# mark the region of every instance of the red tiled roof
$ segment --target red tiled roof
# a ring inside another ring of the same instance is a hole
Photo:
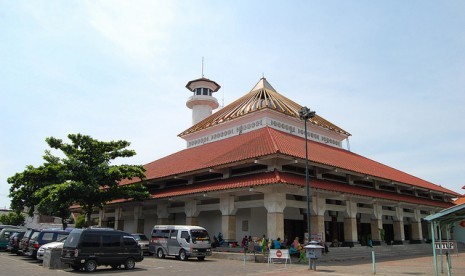
[[[202,184],[191,185],[158,191],[151,196],[155,199],[164,198],[186,195],[199,194],[209,192],[236,189],[277,184],[285,184],[296,185],[301,187],[305,187],[305,177],[293,174],[278,172],[271,172],[244,176],[214,181],[208,183]],[[397,201],[447,208],[454,205],[450,203],[437,201],[393,193],[355,186],[342,183],[338,183],[322,180],[310,179],[310,185],[311,189],[319,189],[323,190],[341,192],[345,194],[350,194]]]
[[[303,138],[267,127],[230,138],[183,150],[145,165],[147,179],[158,179],[215,167],[245,160],[258,158],[274,154],[282,154],[296,158],[305,159],[305,149]],[[381,178],[453,195],[460,196],[457,193],[398,170],[367,158],[349,151],[322,144],[318,142],[308,141],[309,159],[312,163],[317,163],[358,173]],[[121,185],[137,181],[123,181]]]
[[[465,194],[463,195],[453,202],[457,205],[459,205],[465,203]]]

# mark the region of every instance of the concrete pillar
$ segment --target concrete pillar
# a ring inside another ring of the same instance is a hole
[[[228,241],[237,241],[236,236],[236,216],[234,215],[223,215],[222,218],[221,230],[223,235],[223,239],[227,240]]]
[[[384,231],[383,228],[382,219],[383,211],[382,206],[377,204],[373,204],[373,213],[371,219],[371,231],[372,241],[373,245],[381,245],[384,241],[381,232]]]
[[[326,210],[326,199],[321,197],[320,197],[318,193],[315,193],[315,196],[312,197],[311,204],[311,209],[310,228],[312,234],[317,234],[321,235],[322,239],[325,240],[325,230],[324,221],[325,223],[324,217]]]
[[[395,212],[396,212],[394,218],[393,226],[394,234],[394,244],[403,244],[405,240],[404,225],[403,218],[404,220],[403,208],[401,207],[396,207]]]
[[[344,220],[344,239],[343,246],[347,246],[351,247],[358,243],[357,218],[356,220],[357,210],[357,203],[350,200],[346,201],[346,208]]]
[[[324,218],[324,216],[322,215],[311,215],[311,220],[310,222],[311,226],[311,230],[312,234],[317,234],[321,235],[321,236],[324,241],[325,237]]]
[[[372,243],[377,246],[382,244],[383,241],[381,236],[381,232],[383,228],[382,219],[372,219],[371,222],[371,229]]]
[[[402,221],[395,221],[393,222],[394,234],[394,244],[403,244],[405,239],[404,228],[404,222]]]
[[[281,191],[276,190],[272,190],[265,193],[264,196],[264,204],[267,211],[267,236],[274,240],[278,238],[284,239],[284,216],[283,212],[286,206],[286,194]]]
[[[157,212],[157,225],[165,225],[169,224],[169,219],[168,204],[163,202],[161,202],[157,204],[156,214]]]
[[[422,243],[422,237],[423,237],[422,233],[422,229],[421,222],[412,222],[411,224],[412,238],[410,241],[411,244]]]
[[[105,211],[102,207],[102,209],[99,209],[98,222],[98,226],[100,227],[104,227],[108,226],[106,224],[105,214]]]
[[[421,214],[420,210],[414,210],[414,216],[411,223],[411,238],[410,243],[413,244],[422,243],[423,238],[422,227],[421,218]]]
[[[225,195],[225,196],[220,197],[220,210],[222,214],[221,231],[223,235],[223,239],[230,241],[237,241],[236,232],[236,215],[237,210],[235,204],[234,196]]]
[[[185,207],[186,221],[186,225],[194,225],[198,226],[198,216],[200,212],[197,207],[197,200],[191,200],[186,202],[185,203]]]
[[[115,222],[114,229],[120,230],[124,230],[124,220],[122,218],[122,213],[123,211],[121,207],[116,207],[115,210]]]
[[[284,239],[284,216],[283,212],[268,212],[267,215],[267,234],[271,239],[275,240],[278,238]]]
[[[344,220],[344,240],[343,246],[347,246],[351,247],[358,243],[358,242],[357,221],[355,217],[345,217]]]
[[[143,210],[143,206],[135,206],[133,212],[134,210],[134,215],[135,231],[138,233],[144,233],[144,219]]]
[[[186,217],[186,225],[188,225],[199,226],[198,217]]]

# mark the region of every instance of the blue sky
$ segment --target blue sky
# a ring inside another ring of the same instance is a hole
[[[248,92],[263,75],[283,95],[315,110],[321,116],[350,132],[350,150],[359,154],[463,194],[465,182],[465,24],[465,1],[5,1],[0,1],[0,208],[9,206],[7,178],[31,165],[37,166],[43,163],[42,155],[47,148],[45,138],[50,136],[65,139],[68,133],[83,133],[100,140],[129,140],[138,154],[125,163],[144,164],[185,148],[185,142],[176,136],[191,125],[191,114],[185,103],[190,94],[184,86],[188,81],[201,76],[201,58],[205,57],[204,75],[223,86],[216,96],[227,104]]]

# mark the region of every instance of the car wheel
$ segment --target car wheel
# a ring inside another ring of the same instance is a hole
[[[161,249],[158,249],[157,253],[157,257],[160,258],[160,259],[165,257],[165,255],[163,251],[163,249],[159,248]]]
[[[89,260],[85,262],[84,267],[85,271],[88,272],[94,272],[96,270],[97,266],[97,262],[94,260]]]
[[[205,260],[205,256],[201,256],[196,258],[200,261],[204,261]]]
[[[135,260],[132,258],[128,258],[125,262],[125,264],[124,265],[126,270],[133,269],[135,268]]]
[[[183,250],[180,250],[179,255],[179,259],[182,261],[186,261],[188,259],[186,254],[185,250],[181,249]]]

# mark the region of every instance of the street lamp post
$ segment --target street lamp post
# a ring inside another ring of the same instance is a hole
[[[312,241],[311,240],[310,223],[310,196],[309,175],[309,164],[308,153],[307,132],[307,121],[315,116],[315,111],[312,111],[308,108],[304,106],[299,111],[299,115],[300,119],[304,120],[305,130],[305,140],[306,172],[306,186],[307,208],[307,230],[309,237],[308,242]]]

